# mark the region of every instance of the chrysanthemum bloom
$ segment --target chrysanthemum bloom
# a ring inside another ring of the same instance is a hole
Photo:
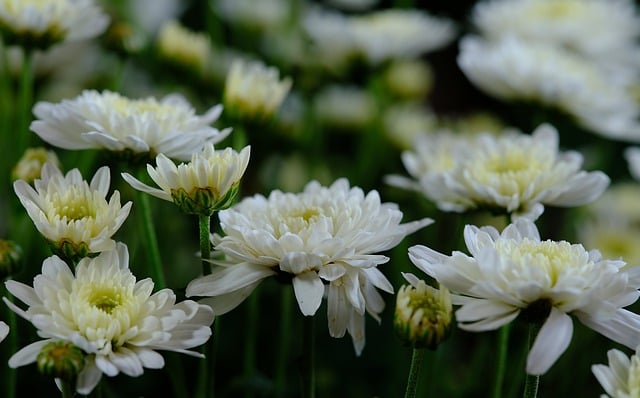
[[[367,61],[374,65],[394,59],[415,58],[423,54],[443,47],[453,40],[456,30],[452,22],[444,19],[435,17],[416,9],[387,9],[353,17],[351,22],[356,42],[360,50]]]
[[[249,61],[237,60],[231,66],[226,78],[223,98],[223,102],[228,112],[236,118],[242,121],[263,121],[269,119],[275,114],[287,95],[292,85],[292,80],[288,77],[281,79],[278,70],[274,67],[269,67],[258,61]]]
[[[410,59],[402,60],[393,61],[384,72],[384,82],[390,93],[399,98],[406,101],[423,101],[431,91],[434,84],[434,78],[431,66],[423,60],[417,59]]]
[[[480,89],[490,95],[505,101],[536,103],[555,108],[571,117],[580,125],[596,134],[615,139],[640,140],[638,121],[640,114],[640,108],[631,92],[629,79],[616,79],[620,74],[606,73],[601,67],[566,49],[544,43],[528,41],[512,36],[508,36],[499,40],[487,40],[471,35],[461,39],[458,65],[470,81]]]
[[[164,289],[152,294],[154,283],[149,279],[137,281],[129,269],[129,258],[126,245],[119,243],[117,249],[105,252],[94,258],[85,258],[80,261],[73,273],[57,255],[44,260],[41,274],[34,278],[33,287],[14,281],[5,282],[7,289],[16,298],[28,305],[26,311],[4,298],[5,303],[15,312],[32,323],[38,330],[38,335],[44,339],[28,345],[13,355],[9,361],[9,366],[14,368],[35,362],[42,348],[51,342],[58,341],[70,342],[79,347],[86,353],[85,364],[77,379],[76,390],[86,396],[97,384],[103,375],[115,376],[121,372],[132,377],[143,375],[144,368],[157,369],[164,367],[164,360],[157,350],[168,350],[200,357],[202,355],[189,349],[205,343],[211,335],[211,328],[214,316],[210,308],[190,300],[186,300],[176,304],[176,295],[169,289]]]
[[[219,104],[211,108],[203,116],[197,116],[193,108],[181,95],[175,94],[167,96],[159,101],[152,97],[141,99],[130,99],[109,91],[100,93],[94,90],[86,90],[73,100],[64,100],[60,103],[38,102],[33,111],[38,119],[31,123],[31,129],[49,144],[65,149],[75,150],[88,149],[105,149],[111,151],[126,152],[152,159],[161,152],[170,158],[181,160],[189,160],[193,153],[200,151],[206,143],[218,143],[230,133],[230,128],[220,131],[209,125],[217,120],[223,109]]]
[[[59,160],[54,151],[41,147],[36,148],[28,148],[15,166],[12,171],[12,179],[15,180],[20,179],[30,183],[39,178],[42,168],[45,163],[53,163],[58,169],[61,165]]]
[[[576,52],[606,68],[616,68],[620,73],[629,68],[637,69],[638,61],[636,54],[638,50],[637,42],[640,37],[640,19],[635,3],[630,0],[491,0],[478,2],[472,12],[472,22],[479,32],[485,37],[492,40],[508,36],[514,36],[531,41],[542,42]]]
[[[213,307],[215,314],[224,314],[239,305],[263,279],[272,276],[291,281],[300,310],[304,316],[313,316],[321,305],[323,297],[327,294],[329,332],[332,337],[343,337],[347,330],[351,334],[356,352],[360,353],[365,344],[364,315],[366,311],[379,321],[385,303],[376,288],[392,293],[394,288],[376,266],[388,262],[388,257],[377,253],[393,248],[407,235],[432,222],[428,219],[401,224],[402,213],[393,203],[381,203],[379,195],[375,190],[366,194],[359,188],[349,186],[347,179],[340,179],[327,188],[314,181],[308,184],[302,193],[297,194],[274,191],[266,198],[261,195],[247,198],[230,208],[219,213],[220,224],[225,236],[213,235],[213,243],[216,251],[225,255],[226,259],[209,275],[195,279],[187,285],[186,296],[211,296],[202,300]]]
[[[161,56],[174,64],[188,68],[201,76],[205,71],[212,56],[212,49],[210,39],[205,33],[192,32],[175,20],[170,20],[163,25],[158,34],[157,41],[158,50]]]
[[[635,354],[629,357],[621,351],[616,349],[612,349],[607,352],[608,362],[608,366],[603,364],[597,364],[592,366],[592,372],[607,394],[600,397],[602,398],[631,398],[640,396],[640,353],[637,348]]]
[[[147,172],[160,189],[148,186],[129,174],[123,173],[123,177],[132,187],[161,199],[174,202],[184,213],[211,216],[215,211],[228,208],[237,195],[240,180],[245,171],[249,161],[250,153],[250,146],[246,147],[239,153],[230,148],[220,151],[215,150],[213,144],[208,144],[202,153],[193,154],[191,162],[177,165],[161,153],[156,159],[156,169],[151,165],[147,164]]]
[[[119,191],[114,191],[108,202],[106,198],[110,183],[110,172],[107,166],[101,167],[95,174],[89,184],[83,179],[78,169],[73,169],[65,175],[50,162],[43,166],[41,178],[34,181],[34,187],[21,180],[14,181],[14,190],[39,232],[47,239],[53,252],[66,259],[77,259],[90,254],[115,249],[115,242],[111,237],[120,227],[129,214],[132,205],[131,201],[121,207]]]
[[[10,330],[9,326],[4,322],[2,321],[0,321],[0,342],[4,340],[8,334]]]
[[[487,134],[481,134],[465,140],[455,140],[449,149],[448,155],[438,154],[438,148],[428,145],[418,145],[415,152],[404,152],[403,159],[404,165],[417,182],[396,177],[388,182],[398,186],[420,190],[426,197],[435,202],[441,210],[461,212],[476,208],[511,214],[512,218],[521,217],[538,218],[544,209],[544,205],[563,206],[576,206],[591,202],[600,196],[609,184],[609,178],[601,171],[587,172],[580,169],[583,157],[575,151],[559,152],[557,130],[549,124],[542,124],[531,135],[510,131],[498,136]],[[436,168],[430,165],[434,158],[427,156],[433,153],[440,157],[445,156],[444,167]]]
[[[0,31],[6,44],[17,44],[27,48],[45,49],[54,44],[64,41],[74,41],[92,38],[102,33],[106,28],[109,22],[108,16],[97,6],[93,0],[1,0],[0,5]]]
[[[640,147],[630,147],[625,150],[624,155],[626,160],[627,160],[629,171],[632,177],[636,180],[640,181]]]
[[[497,329],[522,315],[528,322],[542,325],[528,355],[526,369],[528,374],[543,375],[569,346],[573,331],[571,314],[588,327],[621,344],[635,348],[640,342],[640,316],[623,308],[635,302],[640,295],[640,267],[621,270],[625,263],[619,260],[605,260],[597,250],[587,251],[582,245],[561,241],[541,240],[535,224],[528,219],[518,219],[501,232],[492,227],[465,226],[464,237],[470,256],[456,251],[449,257],[419,244],[408,249],[410,258],[415,265],[454,293],[453,303],[463,305],[454,313],[461,329],[478,332]]]
[[[423,103],[411,101],[412,102],[401,102],[385,107],[383,117],[384,132],[387,139],[398,148],[402,150],[407,150],[413,148],[417,137],[427,132],[436,131],[438,128],[438,119],[435,113]]]
[[[438,289],[431,287],[414,275],[408,273],[403,275],[411,285],[403,285],[397,293],[396,306],[394,317],[394,328],[404,342],[416,348],[425,348],[434,349],[448,337],[451,330],[452,320],[452,302],[449,290],[445,287]]]
[[[368,126],[375,116],[377,111],[377,106],[374,97],[367,91],[359,87],[351,85],[327,85],[320,91],[315,96],[312,104],[315,118],[322,124],[330,128],[357,131]]]

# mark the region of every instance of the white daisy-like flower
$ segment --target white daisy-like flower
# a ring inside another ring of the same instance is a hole
[[[10,331],[10,329],[8,325],[5,322],[1,321],[0,322],[0,342],[2,342],[6,337]]]
[[[559,152],[558,131],[552,125],[542,124],[530,135],[508,130],[501,135],[482,134],[466,139],[455,138],[448,141],[448,156],[443,155],[443,146],[428,145],[433,141],[426,137],[422,143],[418,142],[414,152],[403,152],[403,162],[415,181],[392,176],[387,182],[397,186],[419,190],[442,210],[460,212],[480,208],[509,213],[513,218],[524,217],[535,219],[541,215],[545,205],[570,207],[588,203],[598,198],[609,184],[610,179],[600,171],[589,172],[580,170],[583,160],[582,155],[573,151]],[[442,164],[439,168],[432,165],[435,160],[435,165]]]
[[[12,170],[11,175],[14,180],[20,179],[30,183],[40,177],[41,171],[44,164],[51,163],[60,168],[60,162],[55,152],[43,147],[38,147],[36,148],[28,148],[16,164]]]
[[[615,139],[632,140],[640,140],[638,124],[640,109],[632,93],[629,82],[615,79],[611,73],[606,73],[596,65],[565,49],[543,43],[527,41],[511,36],[498,40],[488,41],[475,36],[467,36],[461,40],[458,64],[469,80],[479,88],[490,95],[506,101],[523,101],[537,103],[553,107],[572,117],[580,125],[596,134]]]
[[[40,179],[36,179],[33,187],[23,180],[14,181],[14,191],[38,230],[49,242],[55,253],[67,258],[83,257],[89,254],[115,249],[115,241],[111,239],[127,217],[132,205],[131,201],[121,207],[119,191],[114,191],[109,200],[106,199],[110,183],[110,172],[107,166],[101,167],[95,174],[89,184],[83,179],[78,169],[73,169],[65,175],[53,163],[47,163],[43,166]]]
[[[453,40],[456,30],[452,22],[442,18],[435,17],[417,9],[386,9],[352,17],[351,26],[358,47],[368,62],[375,65],[393,59],[415,58],[425,53],[439,49],[443,47]]]
[[[620,269],[625,265],[624,261],[603,259],[597,250],[587,251],[582,245],[561,241],[541,240],[535,224],[528,219],[519,219],[505,228],[501,233],[493,227],[465,226],[464,237],[470,256],[457,251],[448,256],[421,245],[412,246],[409,250],[410,259],[419,268],[456,294],[454,304],[462,305],[455,314],[460,327],[465,330],[479,332],[497,329],[522,315],[526,320],[542,325],[528,355],[526,367],[527,374],[543,375],[569,346],[573,330],[571,314],[588,327],[619,343],[635,348],[640,342],[640,316],[623,308],[635,302],[640,295],[640,268]]]
[[[223,98],[223,102],[228,112],[241,119],[258,120],[266,120],[275,114],[292,87],[292,81],[290,77],[280,78],[278,68],[270,67],[259,61],[252,61],[236,60],[231,66],[226,78]]]
[[[630,357],[623,352],[617,349],[607,351],[608,365],[600,364],[592,365],[591,369],[594,375],[608,395],[602,395],[601,398],[634,398],[640,396],[640,352],[637,348],[635,353]]]
[[[220,151],[215,150],[213,144],[208,144],[201,153],[193,154],[191,162],[177,165],[161,153],[156,159],[156,169],[148,163],[147,172],[160,189],[146,185],[128,173],[122,173],[123,177],[132,187],[161,199],[174,202],[183,211],[190,214],[210,215],[215,211],[229,207],[237,194],[240,180],[248,165],[250,154],[250,146],[246,147],[239,153],[230,148]]]
[[[51,45],[59,42],[83,40],[92,38],[104,32],[109,22],[109,18],[93,0],[1,0],[0,5],[0,29],[3,33],[4,39],[11,43],[17,43],[38,48],[47,48]]]
[[[578,52],[604,67],[618,67],[619,72],[630,68],[637,69],[639,59],[637,55],[637,41],[640,37],[640,19],[634,2],[629,0],[490,0],[478,2],[472,12],[472,22],[482,35],[492,40],[511,35],[532,41],[542,42]]]
[[[401,102],[385,107],[382,120],[385,134],[390,141],[401,150],[408,150],[414,147],[414,143],[418,138],[424,134],[438,130],[438,118],[434,111],[421,102],[411,101],[409,102]]]
[[[32,323],[38,330],[38,335],[44,339],[28,345],[13,355],[9,361],[9,366],[14,368],[34,362],[42,347],[52,341],[66,341],[74,344],[86,353],[85,366],[78,376],[76,388],[79,393],[86,395],[98,384],[103,374],[111,377],[121,373],[134,377],[143,375],[144,368],[157,369],[164,367],[164,358],[156,351],[167,350],[202,357],[200,353],[188,350],[206,342],[210,336],[214,315],[209,307],[189,300],[176,303],[176,295],[169,289],[164,289],[152,294],[154,283],[149,278],[138,281],[129,269],[129,257],[126,245],[119,243],[117,249],[105,252],[94,258],[83,258],[73,272],[57,255],[44,260],[41,273],[34,278],[33,287],[11,280],[5,283],[9,292],[29,307],[25,310],[4,298],[5,303],[16,313]]]
[[[186,296],[211,296],[202,300],[212,306],[216,314],[223,314],[238,306],[264,278],[275,276],[291,281],[300,310],[304,316],[313,316],[321,305],[323,297],[327,295],[329,332],[332,337],[343,337],[347,330],[352,337],[356,353],[360,354],[365,344],[364,315],[366,311],[377,320],[384,307],[384,301],[376,288],[392,294],[394,288],[376,266],[388,262],[388,257],[377,253],[390,249],[396,245],[407,235],[431,223],[428,219],[401,224],[402,212],[393,203],[381,203],[379,195],[375,190],[366,194],[359,188],[349,186],[347,179],[339,179],[329,187],[324,187],[315,181],[308,184],[302,193],[297,194],[272,191],[268,198],[261,195],[247,198],[230,208],[219,213],[220,224],[225,236],[214,235],[213,242],[216,251],[226,256],[225,261],[218,262],[221,266],[208,275],[194,280],[187,285]]]
[[[342,85],[332,84],[324,87],[314,96],[312,105],[315,118],[322,124],[329,127],[350,130],[356,130],[365,128],[374,118],[378,107],[374,97],[367,91],[360,87],[349,85]]]
[[[200,151],[207,142],[218,143],[230,133],[230,128],[220,131],[209,125],[217,120],[222,111],[222,105],[214,106],[201,116],[196,115],[195,111],[185,98],[177,94],[167,96],[159,101],[152,97],[141,99],[130,99],[113,92],[107,91],[100,93],[94,90],[86,90],[73,100],[64,100],[60,103],[38,102],[33,111],[38,119],[32,122],[30,128],[45,141],[52,145],[65,149],[75,150],[86,149],[104,149],[112,151],[126,151],[152,158],[161,152],[170,158],[181,160],[189,160],[193,153]]]
[[[200,74],[204,73],[212,56],[212,48],[209,36],[205,33],[191,31],[176,20],[168,20],[161,28],[157,37],[157,45],[160,55],[172,63],[190,68]]]

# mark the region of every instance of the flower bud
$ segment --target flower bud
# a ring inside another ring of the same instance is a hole
[[[15,274],[21,267],[22,259],[22,248],[16,243],[9,240],[0,240],[0,280],[3,280]]]
[[[420,280],[415,286],[403,285],[397,293],[396,307],[394,319],[394,328],[404,342],[416,348],[427,348],[434,349],[447,338],[451,330],[452,316],[452,306],[450,292],[444,287],[437,289],[427,285],[424,281]]]
[[[36,148],[28,148],[12,170],[12,180],[23,180],[30,184],[35,180],[40,178],[42,168],[45,163],[49,162],[60,168],[60,162],[55,152],[42,147],[38,147]]]
[[[230,207],[238,193],[240,185],[236,183],[226,192],[221,196],[216,188],[204,187],[194,188],[191,192],[187,192],[182,188],[170,190],[173,201],[183,212],[187,214],[206,215],[210,216],[216,211],[225,209]]]
[[[73,381],[84,367],[85,363],[85,353],[78,347],[69,342],[63,341],[55,341],[47,344],[43,347],[37,357],[37,366],[40,373],[44,375],[60,379],[64,381]]]

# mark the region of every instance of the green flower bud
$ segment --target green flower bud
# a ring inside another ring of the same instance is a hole
[[[85,365],[85,353],[78,347],[69,342],[61,341],[57,341],[46,344],[41,350],[36,359],[38,369],[41,374],[63,380],[69,382],[74,381]]]
[[[450,292],[444,286],[439,290],[427,285],[424,281],[419,281],[417,286],[403,285],[397,293],[396,308],[394,318],[394,328],[404,342],[416,348],[427,348],[434,349],[447,338],[451,330],[452,316],[452,306]]]
[[[239,184],[234,184],[224,195],[220,196],[218,190],[211,187],[203,188],[194,188],[191,192],[187,193],[184,189],[180,188],[171,190],[171,196],[174,202],[184,213],[191,214],[211,216],[216,211],[225,209],[231,206],[239,191]]]
[[[15,274],[21,268],[22,260],[22,248],[16,243],[9,240],[0,240],[0,279],[3,280]]]

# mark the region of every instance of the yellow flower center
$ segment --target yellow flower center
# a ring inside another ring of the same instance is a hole
[[[69,220],[81,220],[85,218],[96,218],[95,210],[87,198],[82,195],[78,195],[68,194],[58,198],[54,205],[56,214],[61,218],[65,217]]]
[[[321,208],[314,206],[308,207],[295,207],[291,209],[285,214],[283,215],[281,220],[278,220],[283,224],[277,225],[280,236],[288,232],[298,234],[308,229],[310,225],[314,224],[324,213]]]
[[[577,12],[581,11],[584,7],[574,1],[549,1],[545,2],[538,2],[533,11],[541,20],[549,20],[571,18],[575,18]]]
[[[88,301],[92,306],[108,314],[111,314],[115,308],[119,307],[123,302],[122,292],[118,289],[114,287],[102,287],[104,288],[99,288],[90,293]]]

